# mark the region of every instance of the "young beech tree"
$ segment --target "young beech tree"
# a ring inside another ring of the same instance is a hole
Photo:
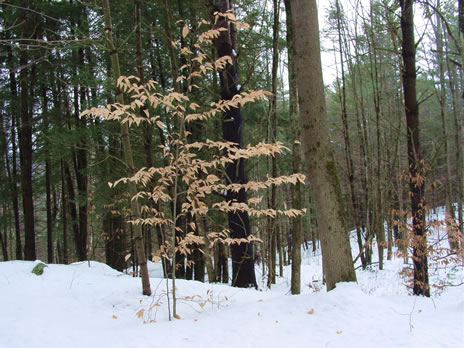
[[[236,164],[253,157],[274,156],[288,149],[280,143],[269,144],[261,143],[241,148],[236,141],[194,141],[192,135],[186,128],[190,122],[207,122],[212,118],[240,108],[246,103],[265,98],[270,93],[262,91],[239,92],[229,99],[211,103],[210,107],[201,107],[193,100],[195,95],[192,91],[199,88],[197,81],[216,71],[225,74],[232,61],[232,56],[223,56],[211,63],[208,58],[209,44],[223,32],[219,27],[202,33],[194,41],[196,54],[185,48],[180,51],[187,63],[180,70],[185,74],[178,77],[183,86],[184,93],[173,91],[163,94],[155,81],[149,81],[142,85],[138,77],[119,77],[117,88],[129,96],[130,103],[120,102],[108,105],[104,108],[93,108],[81,114],[118,121],[127,127],[150,123],[165,131],[166,143],[159,146],[166,160],[164,165],[159,167],[141,168],[134,174],[116,181],[112,186],[122,182],[138,187],[137,193],[132,194],[131,201],[140,203],[140,210],[148,216],[135,218],[130,222],[135,226],[163,226],[169,234],[159,256],[171,259],[171,264],[176,265],[176,255],[188,256],[199,245],[204,245],[205,255],[210,254],[209,250],[218,242],[228,245],[241,257],[234,266],[233,286],[256,286],[255,281],[239,282],[243,260],[243,249],[247,253],[245,262],[253,264],[250,244],[258,239],[249,234],[236,235],[237,227],[243,234],[246,230],[242,218],[266,216],[275,217],[279,215],[293,217],[302,215],[304,211],[293,209],[283,210],[259,209],[260,196],[245,201],[247,191],[253,192],[286,183],[294,184],[304,182],[304,175],[298,173],[274,178],[268,176],[264,182],[229,180],[236,174],[231,172],[230,167],[236,168],[240,174],[243,169],[237,169]],[[205,231],[204,219],[212,219],[218,212],[229,215],[229,229],[223,228],[217,231]],[[172,270],[172,288],[167,292],[172,294],[174,318],[178,318],[176,310],[176,275]],[[176,130],[169,130],[158,115],[169,114],[176,126]],[[241,25],[231,13],[218,13],[217,18],[226,18],[237,26]],[[187,24],[181,33],[187,37],[190,31]],[[181,195],[183,200],[179,210],[177,202]],[[181,225],[176,223],[181,219],[189,222]],[[162,209],[172,204],[173,209]]]
[[[322,248],[323,272],[328,290],[332,290],[338,282],[356,281],[349,240],[346,225],[343,199],[335,162],[329,139],[326,104],[323,86],[317,9],[316,0],[290,0],[294,34],[296,77],[298,90],[300,117],[300,121],[302,128],[302,135],[307,166],[307,173],[311,183],[314,196],[320,239]]]

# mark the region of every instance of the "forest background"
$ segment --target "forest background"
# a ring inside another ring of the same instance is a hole
[[[185,50],[196,53],[201,20],[214,23],[215,1],[113,1],[109,12],[104,13],[105,1],[1,1],[0,104],[0,239],[3,259],[45,260],[50,263],[69,263],[80,260],[99,260],[121,271],[132,265],[137,274],[136,226],[126,223],[135,217],[127,187],[107,185],[128,175],[128,166],[134,169],[166,166],[166,158],[160,146],[169,147],[169,135],[179,127],[168,111],[158,113],[163,127],[147,123],[131,127],[129,134],[133,165],[129,165],[120,123],[80,116],[86,109],[117,102],[116,67],[112,58],[117,53],[121,75],[137,76],[141,84],[151,79],[157,82],[160,93],[185,92],[186,84],[182,79],[182,67],[189,63]],[[332,57],[331,80],[325,87],[330,137],[342,190],[348,229],[357,230],[358,250],[352,250],[354,260],[360,258],[364,267],[391,257],[395,244],[404,249],[398,241],[407,240],[406,216],[409,210],[409,170],[403,84],[401,10],[399,2],[386,0],[332,2],[319,14],[328,20],[320,34],[327,54]],[[416,30],[418,103],[420,107],[420,137],[423,162],[419,180],[426,179],[425,201],[429,207],[445,206],[449,215],[448,225],[462,231],[463,174],[462,137],[462,43],[456,1],[415,1],[416,17],[420,16]],[[244,0],[234,3],[234,15],[249,26],[239,29],[233,53],[238,67],[239,91],[267,90],[272,92],[272,97],[243,105],[243,145],[280,141],[288,147],[282,154],[265,160],[248,158],[245,171],[248,179],[256,182],[305,171],[304,158],[299,160],[300,127],[295,117],[297,106],[291,90],[285,3],[281,1]],[[254,244],[253,260],[261,264],[270,284],[290,261],[295,229],[301,223],[305,247],[317,249],[320,239],[309,176],[304,186],[268,188],[256,202],[260,209],[284,210],[306,208],[307,212],[300,220],[282,214],[273,219],[268,216],[250,216],[251,234],[262,241]],[[185,238],[187,231],[206,239],[208,243],[190,242],[188,252],[176,254],[176,277],[205,281],[207,264],[209,281],[229,281],[228,259],[230,255],[229,245],[211,232],[224,230],[228,217],[213,211],[188,231],[189,219],[176,221],[181,235],[172,234],[161,225],[141,225],[144,253],[155,258],[162,256],[164,242],[171,237]],[[212,70],[206,74],[189,98],[203,111],[221,97],[221,73]],[[194,141],[223,141],[222,119],[212,118],[204,122],[192,122],[188,129]],[[152,208],[170,216],[185,203],[185,196],[175,202],[158,202]],[[212,62],[221,56],[212,45],[207,53]],[[379,260],[372,260],[372,247],[378,248]],[[450,238],[450,249],[455,250],[460,244]],[[164,271],[169,274],[170,254]],[[147,218],[150,212],[141,210],[142,217]],[[218,172],[218,177],[224,180],[224,173]]]

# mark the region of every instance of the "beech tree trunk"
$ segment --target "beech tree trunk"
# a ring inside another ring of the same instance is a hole
[[[344,207],[341,189],[337,174],[336,164],[329,140],[327,113],[322,76],[317,8],[316,0],[291,0],[291,7],[294,32],[296,77],[298,90],[300,118],[307,168],[307,174],[313,191],[320,239],[322,248],[323,272],[328,291],[334,289],[338,282],[356,281],[348,233],[346,228]]]

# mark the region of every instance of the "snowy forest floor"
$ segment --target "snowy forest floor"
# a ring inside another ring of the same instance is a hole
[[[228,285],[177,280],[179,320],[168,322],[166,281],[160,278],[160,265],[150,264],[152,297],[141,296],[141,281],[98,262],[84,262],[67,265],[48,265],[40,277],[30,272],[38,262],[14,261],[0,263],[0,348],[105,347],[171,347],[244,347],[358,347],[392,348],[397,347],[464,347],[464,285],[463,263],[430,267],[430,283],[448,285],[432,289],[432,298],[411,296],[400,273],[405,266],[403,259],[393,257],[380,272],[375,264],[367,270],[357,269],[358,283],[339,283],[334,291],[327,292],[321,284],[321,257],[304,250],[302,269],[302,295],[290,296],[290,267],[284,267],[284,274],[270,290],[266,288],[260,266],[256,268],[261,290],[232,288]],[[353,243],[353,254],[358,249]]]

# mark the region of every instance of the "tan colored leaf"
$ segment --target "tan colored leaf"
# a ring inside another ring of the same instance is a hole
[[[143,309],[141,309],[137,312],[136,313],[136,314],[139,319],[142,319],[144,315],[145,310]]]
[[[187,35],[188,35],[189,31],[188,25],[184,25],[182,32],[182,35],[184,39]]]

